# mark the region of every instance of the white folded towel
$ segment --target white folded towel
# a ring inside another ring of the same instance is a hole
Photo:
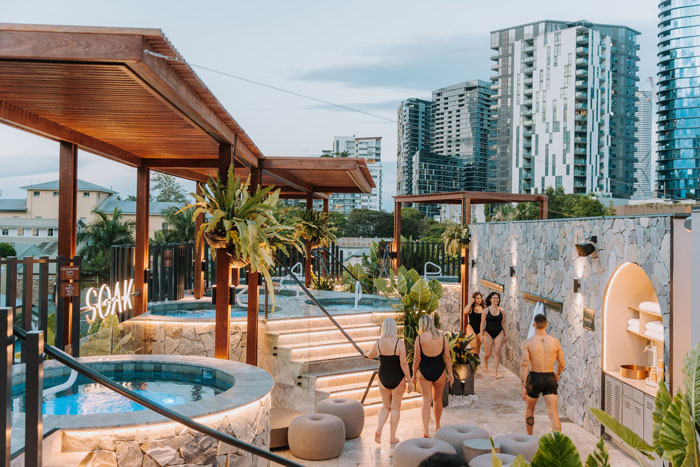
[[[650,312],[657,313],[661,314],[659,303],[655,302],[641,302],[639,305],[639,309]]]
[[[654,332],[663,333],[664,329],[663,325],[661,321],[653,321],[646,323],[645,328],[645,329]]]
[[[634,332],[639,333],[639,327],[638,325],[636,326],[629,325],[627,329]]]
[[[654,332],[647,330],[644,334],[645,336],[653,338],[659,340],[663,341],[665,338],[664,333],[660,333]]]
[[[639,323],[640,323],[639,319],[635,318],[632,318],[628,320],[628,326],[632,326],[639,327]]]

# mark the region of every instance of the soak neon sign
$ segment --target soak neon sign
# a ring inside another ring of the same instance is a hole
[[[88,288],[85,299],[87,305],[80,310],[87,311],[91,314],[85,318],[88,323],[93,323],[98,316],[102,319],[117,313],[122,314],[124,311],[133,310],[133,304],[132,298],[133,292],[133,279],[129,279],[115,285],[113,291],[106,283],[97,288]]]

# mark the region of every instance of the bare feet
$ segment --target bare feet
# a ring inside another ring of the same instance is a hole
[[[381,444],[381,433],[376,433],[375,431],[375,442],[379,444]]]
[[[435,428],[435,432],[438,432],[436,431],[440,430],[441,427],[440,426],[436,426]]]
[[[496,373],[494,373],[494,379],[501,379],[502,377],[502,376]]]
[[[395,444],[399,442],[400,440],[397,438],[392,438],[394,439],[390,439],[390,444]]]
[[[423,437],[426,438],[430,438],[429,434],[428,433],[424,433]]]

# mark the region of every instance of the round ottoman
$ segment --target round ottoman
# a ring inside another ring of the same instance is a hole
[[[393,465],[399,467],[418,467],[421,461],[429,457],[436,452],[455,454],[455,449],[448,443],[439,439],[429,438],[417,438],[406,440],[398,444],[393,453]]]
[[[360,436],[363,429],[365,415],[363,406],[358,400],[343,398],[321,400],[316,407],[316,413],[324,413],[334,415],[340,418],[345,425],[346,435],[346,439],[351,439]]]
[[[447,442],[452,445],[455,450],[459,455],[463,455],[462,452],[463,442],[468,439],[489,439],[489,433],[479,427],[468,425],[449,425],[441,428],[436,432],[434,437]]]
[[[281,408],[270,408],[270,448],[278,448],[288,446],[288,428],[292,419],[302,414],[301,412],[289,409]]]
[[[470,461],[469,464],[470,467],[492,467],[492,455],[493,454],[489,453],[478,456]],[[496,455],[501,462],[503,467],[508,467],[512,465],[516,458],[516,456],[511,455],[507,454],[497,453]]]
[[[342,420],[336,416],[328,414],[310,414],[298,416],[290,421],[288,432],[288,441],[290,450],[294,456],[307,460],[325,460],[338,457],[343,451],[345,440],[345,426]]]
[[[539,439],[536,437],[531,435],[516,433],[512,433],[499,436],[493,440],[501,444],[501,452],[505,454],[515,455],[513,456],[522,455],[529,462],[531,462],[539,447]]]
[[[462,454],[465,460],[471,465],[472,458],[473,459],[487,453],[490,455],[492,449],[490,440],[481,438],[472,438],[464,441],[462,447]],[[498,442],[494,441],[494,448],[497,453],[501,453],[501,447]]]

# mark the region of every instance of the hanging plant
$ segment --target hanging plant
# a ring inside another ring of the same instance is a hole
[[[293,227],[279,222],[277,218],[280,208],[278,207],[280,191],[272,186],[257,189],[255,193],[250,193],[250,177],[244,182],[234,174],[233,164],[228,168],[228,181],[224,182],[210,177],[205,184],[200,184],[202,194],[190,193],[196,201],[182,208],[178,213],[194,207],[193,220],[203,213],[205,218],[197,234],[196,242],[203,237],[213,249],[225,250],[233,266],[239,268],[249,265],[252,273],[261,273],[268,284],[272,284],[271,270],[274,266],[275,256],[278,251],[288,256],[288,246],[302,251],[301,245]],[[274,310],[275,295],[273,287],[269,287]]]
[[[458,256],[463,246],[469,244],[470,238],[468,225],[462,225],[454,223],[449,223],[441,236],[446,253],[453,256]]]
[[[327,247],[331,245],[336,239],[336,233],[338,228],[329,226],[328,217],[324,212],[309,210],[304,210],[299,214],[295,220],[295,224],[296,230],[300,238],[311,244],[311,248],[317,248],[322,246]]]

